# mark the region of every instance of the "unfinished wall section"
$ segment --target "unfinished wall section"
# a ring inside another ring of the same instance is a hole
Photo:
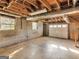
[[[75,39],[78,40],[79,38],[79,23],[77,22],[73,22],[71,23],[70,24],[70,39],[75,40]]]
[[[43,23],[39,21],[38,23],[37,21],[38,26],[37,24],[38,27],[37,30],[32,30],[32,22],[26,21],[26,18],[15,18],[16,22],[15,26],[16,24],[15,29],[16,30],[10,30],[4,31],[6,30],[0,31],[0,47],[2,47],[6,46],[20,42],[31,39],[36,38],[37,38],[43,35]],[[7,17],[7,16],[6,15],[6,17]]]

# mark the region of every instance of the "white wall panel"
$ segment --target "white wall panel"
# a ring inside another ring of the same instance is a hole
[[[50,24],[49,27],[49,36],[62,38],[68,38],[68,24]]]

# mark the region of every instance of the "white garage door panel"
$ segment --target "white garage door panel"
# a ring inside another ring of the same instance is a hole
[[[62,38],[68,38],[68,25],[66,24],[50,24],[49,27],[49,36],[57,37]]]

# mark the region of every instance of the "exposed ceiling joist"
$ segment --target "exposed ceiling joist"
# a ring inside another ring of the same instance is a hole
[[[50,12],[51,10],[51,8],[49,4],[46,0],[39,0]]]
[[[16,14],[10,13],[6,11],[0,10],[0,14],[5,15],[6,15],[14,17],[21,17],[21,16]]]
[[[59,23],[66,22],[62,19],[64,18],[60,16],[61,17],[56,17],[48,19],[41,20],[42,22],[51,23]]]
[[[78,0],[73,0],[73,7],[75,7]]]
[[[36,3],[36,0],[24,0],[25,3],[25,1],[32,5],[37,9],[38,9],[38,7]]]
[[[79,8],[77,6],[76,8],[72,8],[65,10],[62,11],[58,13],[56,12],[54,13],[50,12],[52,13],[47,13],[34,16],[27,17],[27,20],[33,20],[31,21],[35,20],[33,21],[41,19],[46,19],[54,17],[67,15],[77,13],[79,13]]]
[[[26,2],[23,2],[24,6],[25,4],[26,9],[28,9],[32,12],[33,12],[33,8],[32,10],[31,5]]]
[[[32,15],[30,16],[41,14],[47,12],[47,10],[45,9],[41,10],[39,10],[35,12],[29,13],[29,15]]]
[[[15,2],[17,1],[13,1],[8,5],[10,6],[6,7],[7,8],[3,10],[9,10],[13,12],[17,13],[21,15],[26,15],[30,12],[27,11],[27,9],[25,9],[25,6],[20,4],[20,3]]]
[[[67,15],[63,15],[65,16],[62,16],[64,21],[67,23],[70,23],[69,19]]]
[[[3,10],[6,10],[16,14],[22,15],[22,16],[26,16],[29,15],[29,13],[32,13],[33,14],[33,13],[37,13],[38,10],[40,12],[40,10],[42,10],[46,8],[48,10],[47,12],[51,11],[51,12],[58,11],[59,10],[62,11],[62,9],[67,9],[67,6],[68,8],[71,8],[71,7],[69,7],[70,5],[72,6],[72,3],[73,3],[73,6],[75,6],[77,3],[78,0],[0,0],[0,8],[2,8]],[[65,3],[65,6],[64,3]],[[71,2],[72,1],[72,2]],[[68,5],[67,5],[68,4]],[[66,8],[65,7],[66,7]],[[61,9],[61,10],[60,9]],[[35,15],[35,14],[34,15]]]
[[[57,8],[60,9],[61,8],[59,2],[59,0],[55,0],[57,5]]]
[[[70,20],[71,23],[79,23],[79,21],[72,17],[73,16],[68,16]]]
[[[67,0],[68,4],[69,7],[70,5],[70,0]]]

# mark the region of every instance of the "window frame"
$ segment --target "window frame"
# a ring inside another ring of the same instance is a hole
[[[37,30],[38,28],[38,22],[32,22],[32,30]]]
[[[15,18],[7,16],[1,16],[0,14],[0,31],[3,31],[14,30],[16,29],[16,22]],[[10,23],[8,22],[6,21],[9,21],[10,21],[10,22]],[[11,23],[12,22],[14,24],[11,24]],[[6,27],[7,25],[8,27],[9,28]],[[13,28],[10,27],[13,26]],[[7,19],[8,20],[6,20],[6,19]],[[10,20],[13,20],[11,21]],[[6,22],[3,22],[4,21]],[[3,27],[5,28],[2,28]]]

